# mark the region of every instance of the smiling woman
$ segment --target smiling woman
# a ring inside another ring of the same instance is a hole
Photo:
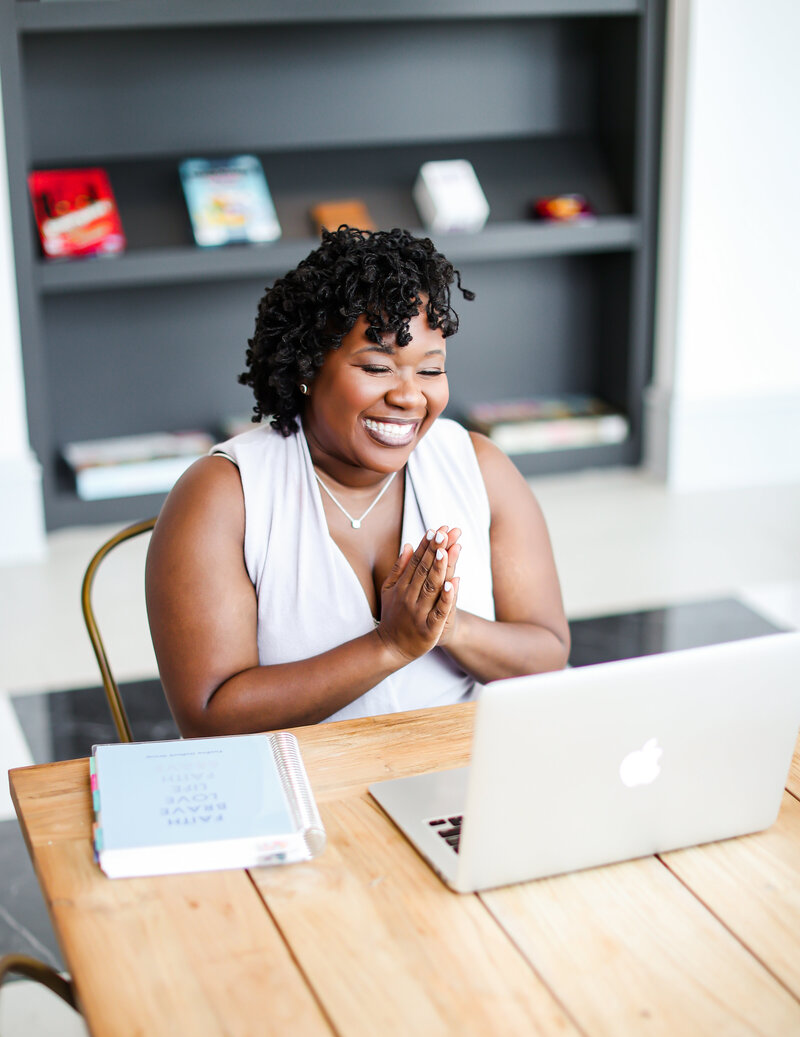
[[[446,342],[459,328],[450,293],[454,281],[469,300],[457,271],[431,244],[404,231],[368,232],[342,227],[263,295],[241,380],[255,391],[255,428],[216,447],[184,475],[168,497],[153,534],[147,564],[148,613],[162,681],[178,726],[185,735],[254,731],[463,701],[474,694],[476,682],[563,667],[568,657],[569,635],[547,531],[536,501],[514,465],[487,440],[440,416],[448,401]]]

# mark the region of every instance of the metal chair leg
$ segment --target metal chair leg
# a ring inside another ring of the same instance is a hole
[[[9,954],[0,958],[0,986],[10,973],[15,973],[40,983],[44,985],[68,1004],[74,1010],[79,1011],[75,998],[74,989],[72,983],[59,974],[55,969],[32,957],[19,954]]]

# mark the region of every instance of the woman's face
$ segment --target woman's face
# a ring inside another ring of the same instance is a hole
[[[411,342],[398,348],[394,335],[384,334],[384,344],[373,343],[366,337],[367,321],[363,316],[343,339],[340,347],[329,352],[311,387],[303,418],[303,424],[315,463],[333,461],[352,467],[384,474],[401,469],[416,445],[448,403],[449,391],[445,367],[445,340],[440,330],[430,328],[423,312],[410,321]]]

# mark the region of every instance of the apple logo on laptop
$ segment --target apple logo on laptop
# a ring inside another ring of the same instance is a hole
[[[623,758],[619,768],[620,779],[628,788],[652,783],[658,776],[661,770],[660,761],[663,751],[657,744],[657,738],[651,738],[639,749],[633,751]]]

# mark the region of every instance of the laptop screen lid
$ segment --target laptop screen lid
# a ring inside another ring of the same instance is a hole
[[[788,633],[496,682],[485,687],[477,706],[470,768],[390,780],[370,787],[371,793],[454,890],[469,891],[547,876],[766,829],[777,817],[800,721],[800,633]],[[458,855],[428,829],[430,816],[451,810],[465,814]]]
[[[800,723],[800,633],[783,634],[497,682],[487,687],[478,705],[455,888],[476,889],[559,873],[739,835],[768,827],[776,819]]]

